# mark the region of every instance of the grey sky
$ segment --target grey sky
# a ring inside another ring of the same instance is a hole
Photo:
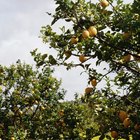
[[[41,39],[39,37],[38,39],[40,29],[42,25],[46,25],[51,23],[51,18],[44,12],[54,12],[55,8],[54,0],[4,0],[0,0],[0,64],[7,65],[14,63],[19,59],[28,63],[32,64],[33,62],[31,55],[30,56],[30,51],[36,48],[39,48],[39,51],[44,52],[48,51],[46,45],[42,43]],[[87,85],[87,76],[85,75],[80,76],[80,69],[74,69],[68,72],[62,67],[56,69],[55,76],[62,79],[63,82],[62,85],[68,92],[66,98],[67,99],[72,99],[75,92],[82,93],[83,93],[84,89]],[[57,29],[61,23],[59,23],[53,28]],[[125,0],[125,1],[130,2],[133,0]]]

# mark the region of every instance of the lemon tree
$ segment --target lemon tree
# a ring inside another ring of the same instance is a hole
[[[59,108],[60,100],[63,100],[65,92],[59,88],[61,82],[56,79],[56,78],[52,76],[53,71],[48,67],[40,68],[42,69],[34,68],[27,64],[19,62],[8,67],[4,66],[0,66],[0,138],[3,140],[5,139],[10,140],[14,140],[21,139],[19,140],[30,139],[37,139],[54,138],[55,140],[55,135],[53,134],[56,130],[54,125],[58,117],[57,115],[57,111]]]
[[[110,135],[106,134],[110,132],[115,139],[122,138],[129,139],[130,134],[134,139],[138,139],[140,132],[139,128],[140,118],[140,114],[139,110],[140,106],[140,69],[139,65],[140,53],[140,13],[140,4],[139,0],[133,0],[131,4],[126,4],[121,0],[103,0],[99,1],[87,0],[55,0],[57,6],[55,10],[55,14],[48,13],[53,19],[50,25],[43,26],[41,29],[41,37],[43,41],[49,47],[56,50],[57,54],[56,57],[51,54],[42,54],[39,55],[36,49],[32,53],[38,66],[44,65],[55,66],[64,65],[68,70],[74,67],[81,66],[84,72],[86,72],[89,77],[87,80],[88,87],[84,88],[90,89],[81,98],[81,102],[89,105],[89,108],[93,114],[95,120],[98,124],[98,131],[100,135],[100,139],[104,139],[105,137],[110,138]],[[61,31],[59,34],[53,30],[53,25],[56,24],[60,20],[68,25],[60,27]],[[126,119],[123,115],[124,120],[120,119],[119,112],[122,111],[126,112]],[[75,59],[80,60],[78,64]],[[47,55],[47,57],[43,57]]]
[[[0,66],[0,139],[5,140],[3,139],[12,140],[28,140],[35,139],[33,140],[44,139],[61,139],[59,140],[68,139],[76,139],[83,140],[88,138],[89,139],[95,136],[99,135],[98,130],[98,124],[94,120],[92,113],[89,109],[88,104],[84,103],[81,103],[81,99],[75,98],[75,101],[65,101],[64,98],[65,94],[65,90],[60,88],[61,81],[59,81],[54,77],[52,76],[53,70],[46,66],[42,67],[32,67],[31,65],[17,61],[17,63],[13,64],[8,67],[4,66]]]

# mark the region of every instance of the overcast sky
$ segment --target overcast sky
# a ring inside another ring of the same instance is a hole
[[[47,45],[43,44],[41,39],[39,38],[41,26],[45,25],[50,24],[51,20],[51,18],[45,13],[48,12],[54,12],[56,6],[54,0],[0,0],[0,64],[7,65],[14,63],[19,59],[26,62],[27,63],[33,64],[33,60],[29,52],[36,48],[39,48],[39,51],[44,52],[48,51],[47,50]],[[63,84],[62,82],[62,87],[66,89],[68,91],[67,94],[66,99],[68,100],[73,99],[73,94],[74,96],[75,92],[82,93],[87,85],[87,76],[85,75],[80,76],[80,69],[75,69],[67,72],[63,67],[61,67],[56,69],[55,76],[58,78],[62,78]],[[53,28],[57,28],[59,27],[61,23],[59,23],[58,25]],[[130,0],[125,0],[126,2],[130,2]]]

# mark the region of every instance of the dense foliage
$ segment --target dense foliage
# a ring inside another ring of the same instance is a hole
[[[82,103],[78,98],[73,101],[64,101],[65,90],[60,89],[61,82],[56,79],[53,75],[53,70],[46,66],[38,68],[38,67],[33,68],[33,67],[27,64],[17,61],[17,63],[12,65],[8,67],[4,66],[0,66],[0,139],[5,140],[36,140],[41,139],[39,140],[54,139],[83,139],[87,138],[87,133],[89,138],[99,135],[97,123],[93,122],[94,118],[91,113],[89,109],[87,104]]]
[[[56,56],[44,53],[45,54],[38,53],[36,48],[31,53],[36,63],[36,68],[18,61],[17,63],[8,67],[0,66],[0,138],[3,140],[13,140],[17,139],[24,140],[44,140],[48,139],[73,140],[79,140],[112,139],[110,138],[118,139],[123,138],[128,140],[131,138],[134,140],[138,140],[140,136],[140,52],[140,0],[135,0],[129,4],[124,4],[122,0],[103,0],[99,1],[87,0],[55,0],[57,6],[55,10],[55,14],[48,13],[53,19],[51,24],[42,27],[41,32],[41,37],[44,43],[57,52]],[[61,65],[65,66],[67,70],[80,66],[89,77],[87,80],[87,86],[81,97],[76,97],[76,99],[72,101],[64,101],[65,90],[60,89],[61,82],[56,79],[53,75],[53,70],[49,67],[54,66],[59,66]],[[60,33],[53,31],[53,25],[58,23],[56,22],[61,19],[65,26],[60,27]]]
[[[49,137],[54,131],[54,120],[56,119],[57,115],[58,106],[59,102],[63,99],[65,92],[59,88],[61,82],[52,76],[52,71],[49,67],[45,67],[41,69],[34,69],[29,65],[23,64],[19,61],[14,66],[14,64],[9,67],[1,66],[0,69],[0,86],[1,84],[0,91],[0,136],[3,140],[12,138],[10,140],[17,139],[45,139],[46,135]]]
[[[88,87],[82,92],[85,92],[81,98],[81,103],[88,104],[94,118],[94,122],[98,124],[97,128],[100,135],[100,139],[104,139],[104,137],[110,138],[109,132],[111,131],[111,136],[116,139],[121,138],[129,139],[129,135],[134,139],[138,139],[140,136],[140,110],[139,112],[140,104],[140,64],[139,66],[140,56],[140,0],[135,0],[129,4],[124,4],[122,0],[101,0],[96,2],[92,0],[91,1],[79,0],[74,1],[70,0],[55,0],[57,7],[55,10],[55,14],[47,13],[54,18],[51,25],[43,26],[41,30],[41,37],[44,43],[45,43],[57,51],[57,57],[49,54],[38,54],[36,49],[32,53],[38,66],[53,65],[64,65],[68,70],[74,67],[81,66],[85,72],[90,76],[87,82]],[[67,26],[62,26],[59,34],[53,30],[53,24],[57,24],[58,19],[67,24]],[[90,139],[88,133],[85,137]]]

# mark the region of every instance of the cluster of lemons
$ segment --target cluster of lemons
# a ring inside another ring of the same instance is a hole
[[[95,78],[90,81],[90,82],[92,86],[92,87],[89,87],[85,88],[85,94],[89,94],[93,91],[93,87],[97,87],[96,86],[97,84],[97,80]]]
[[[87,39],[91,37],[95,37],[96,36],[98,32],[95,26],[91,26],[87,29],[85,29],[82,31],[82,35],[83,39]],[[131,122],[130,118],[129,118],[127,113],[125,111],[121,110],[118,115],[120,119],[123,124],[124,127],[126,128],[130,127],[131,123]],[[90,82],[92,86],[92,87],[89,87],[85,88],[85,94],[89,94],[93,91],[93,87],[97,87],[96,86],[97,84],[97,80],[95,78],[90,81]],[[125,63],[130,61],[132,57],[130,54],[128,54],[124,56],[123,57],[120,61],[120,63]],[[87,57],[83,54],[82,53],[79,57],[79,61],[82,63],[85,63],[83,62],[87,61]],[[79,40],[77,36],[73,36],[70,41],[71,44],[77,44]],[[105,7],[109,6],[109,2],[106,0],[101,0],[100,3],[101,6],[105,8]],[[117,138],[119,135],[117,131],[113,130],[112,132],[111,130],[111,135],[113,138]],[[130,35],[130,33],[124,33],[123,36],[124,39],[128,39]],[[136,61],[140,61],[140,54],[138,54],[138,57],[134,57],[133,55],[133,59]],[[134,128],[135,130],[139,130],[140,129],[140,125],[139,124],[135,124]],[[69,54],[71,53],[67,54],[67,55],[71,55]]]
[[[123,124],[123,125],[125,128],[129,128],[131,124],[131,120],[128,115],[127,112],[126,112],[122,110],[120,112],[119,110],[118,116],[121,121]],[[111,130],[111,135],[113,138],[117,138],[119,135],[117,131],[113,130],[112,132]],[[140,130],[140,124],[136,124],[135,123],[134,128],[136,131]]]
[[[87,29],[84,29],[82,32],[82,37],[83,39],[87,39],[91,37],[95,37],[96,36],[98,32],[96,27],[95,26],[91,26]],[[92,79],[90,82],[92,86],[92,87],[87,87],[85,90],[85,94],[88,94],[92,92],[93,91],[93,87],[97,87],[96,86],[97,84],[97,80],[96,79]],[[79,60],[81,63],[85,63],[83,62],[87,61],[88,58],[83,54],[82,54],[79,56]],[[100,5],[104,8],[108,6],[109,6],[109,2],[106,0],[101,0],[100,3]],[[73,36],[70,41],[71,44],[77,44],[79,40],[77,36]],[[71,54],[70,52],[65,55],[69,57]]]
[[[86,39],[90,37],[93,37],[97,35],[97,31],[96,27],[92,26],[91,25],[88,29],[84,29],[82,32],[82,35],[83,39]],[[100,3],[100,5],[104,8],[108,6],[109,6],[109,2],[106,0],[101,0]],[[77,44],[79,40],[77,36],[73,36],[70,41],[71,44]],[[83,55],[85,54],[81,54],[79,57],[79,61],[82,63],[83,63],[88,59]],[[66,51],[65,53],[66,57],[70,57],[71,56],[71,52],[70,51]]]
[[[97,31],[96,27],[92,26],[91,25],[88,29],[84,29],[82,32],[82,38],[85,39],[90,38],[88,37],[93,37],[97,35]],[[73,36],[70,41],[71,44],[77,44],[79,40],[77,36]],[[82,63],[84,63],[87,59],[85,55],[83,54],[82,53],[79,57],[79,61]],[[67,57],[71,55],[69,51],[69,54],[67,51],[67,54],[65,54]]]

